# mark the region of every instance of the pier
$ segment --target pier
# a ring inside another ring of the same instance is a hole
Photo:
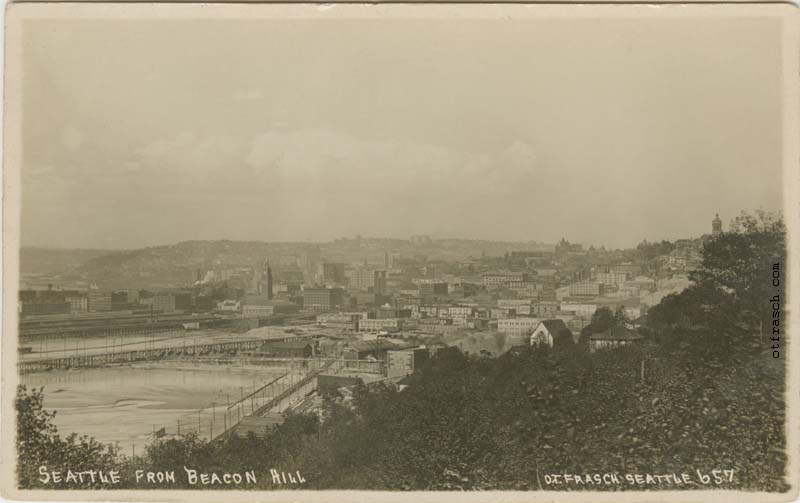
[[[360,368],[359,374],[382,376],[384,371],[384,362],[369,360],[347,360],[340,358],[303,358],[286,359],[266,358],[257,360],[267,367],[281,367],[287,370],[233,403],[224,404],[214,403],[208,407],[187,415],[171,425],[154,426],[154,431],[160,431],[162,436],[167,437],[193,435],[209,441],[219,440],[234,435],[245,435],[251,431],[259,437],[263,437],[271,427],[281,424],[284,418],[282,414],[298,405],[318,389],[318,375],[325,373],[351,372],[352,368]]]
[[[81,367],[94,367],[109,364],[145,361],[187,356],[200,356],[214,354],[230,354],[242,351],[249,351],[257,349],[265,342],[262,338],[227,342],[218,342],[198,344],[185,344],[181,346],[162,347],[150,349],[141,349],[126,351],[108,352],[86,355],[75,355],[57,358],[32,359],[19,361],[17,365],[20,373]]]

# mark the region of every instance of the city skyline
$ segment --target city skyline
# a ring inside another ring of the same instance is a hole
[[[210,500],[222,489],[266,496],[289,488],[335,495],[357,490],[386,495],[482,494],[479,500],[548,498],[664,500],[732,494],[740,499],[787,500],[798,493],[796,410],[799,348],[788,343],[799,327],[791,311],[800,277],[796,264],[800,64],[798,10],[790,5],[436,3],[404,4],[22,2],[6,9],[6,79],[3,394],[3,437],[10,440],[0,490],[14,500],[74,498],[95,489],[121,500]]]
[[[456,241],[471,241],[493,243],[503,243],[525,245],[556,246],[562,239],[573,244],[579,244],[587,248],[592,247],[596,249],[621,250],[634,248],[642,242],[657,243],[663,241],[674,241],[699,238],[705,235],[711,235],[711,219],[706,223],[707,231],[693,236],[683,236],[672,239],[642,239],[631,246],[619,247],[607,246],[603,243],[597,243],[583,242],[572,239],[568,236],[563,236],[552,242],[533,240],[516,240],[488,239],[477,237],[419,234],[397,237],[361,235],[359,234],[335,237],[329,240],[281,241],[270,241],[264,240],[219,238],[215,239],[190,239],[168,243],[162,243],[134,248],[64,248],[49,246],[27,245],[23,243],[22,248],[37,249],[90,250],[127,251],[146,248],[154,248],[178,245],[182,243],[201,242],[225,242],[275,244],[304,245],[330,245],[338,242],[359,240],[370,241],[413,241],[417,238],[428,238],[432,241],[445,241],[449,240]],[[727,229],[730,224],[723,220],[723,229]]]
[[[454,27],[439,19],[360,23],[356,20],[276,22],[103,20],[39,21],[28,24],[23,95],[22,245],[73,248],[131,249],[190,240],[325,241],[358,234],[402,238],[414,234],[474,236],[486,240],[555,242],[562,238],[614,248],[634,246],[641,240],[674,239],[706,233],[707,221],[718,211],[726,222],[741,210],[781,208],[781,55],[773,50],[779,40],[778,20],[766,18],[545,20],[521,17],[512,23],[480,18]]]

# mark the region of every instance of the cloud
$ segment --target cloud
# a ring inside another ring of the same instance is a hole
[[[182,133],[170,139],[156,141],[136,150],[132,159],[123,165],[119,170],[120,175],[134,175],[138,177],[151,177],[167,186],[181,185],[188,191],[197,190],[203,192],[211,192],[224,190],[228,180],[233,181],[242,179],[239,173],[243,167],[243,158],[248,145],[247,141],[231,136],[208,135],[200,136],[190,133]]]
[[[519,140],[493,152],[466,152],[440,145],[393,140],[368,139],[320,128],[298,131],[271,131],[249,137],[184,133],[136,148],[125,160],[93,170],[70,169],[75,176],[54,182],[59,191],[49,199],[61,205],[80,196],[82,214],[93,215],[95,226],[102,226],[98,215],[105,215],[104,233],[116,228],[112,222],[127,222],[132,233],[170,232],[169,228],[192,235],[201,229],[208,236],[237,236],[242,239],[328,239],[342,235],[398,236],[435,232],[464,235],[482,235],[496,226],[497,219],[527,218],[524,208],[529,199],[531,173],[537,168],[533,147]],[[49,204],[40,218],[53,219]],[[91,198],[84,197],[86,185],[94,187]],[[136,206],[135,218],[121,213]],[[149,227],[144,222],[156,222],[159,230]]]
[[[334,191],[364,196],[369,193],[388,194],[409,197],[440,197],[451,192],[470,193],[484,193],[488,190],[513,188],[515,180],[527,178],[535,168],[536,159],[531,146],[519,141],[513,142],[507,149],[491,153],[468,153],[437,145],[382,140],[368,140],[323,129],[305,131],[264,133],[255,137],[245,160],[255,180],[271,183],[282,190],[317,190],[324,194]]]

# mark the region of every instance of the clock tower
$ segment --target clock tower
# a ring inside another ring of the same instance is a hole
[[[717,213],[712,221],[712,236],[715,237],[719,236],[722,232],[722,222],[718,214],[719,213]]]

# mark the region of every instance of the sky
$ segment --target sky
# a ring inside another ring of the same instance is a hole
[[[727,223],[742,210],[781,208],[781,50],[777,18],[669,18],[515,19],[400,19],[30,20],[24,28],[22,245],[75,248],[134,248],[194,240],[327,241],[341,236],[406,237],[413,235],[549,242],[561,239],[610,247],[634,246],[639,241],[682,238],[708,233],[715,212]]]

